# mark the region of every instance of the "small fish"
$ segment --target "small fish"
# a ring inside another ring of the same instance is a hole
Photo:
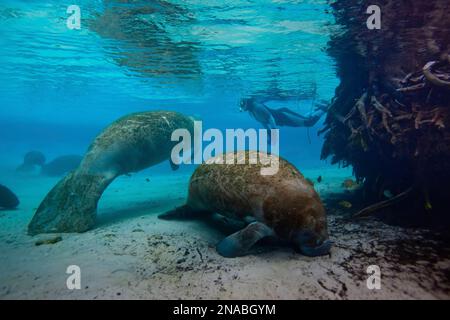
[[[347,189],[351,189],[355,188],[358,185],[354,180],[350,179],[347,179],[343,181],[342,186]]]
[[[150,182],[150,179],[148,178],[144,179],[147,181],[145,182]]]
[[[386,198],[391,199],[389,198],[393,198],[393,196],[394,196],[390,190],[384,190],[383,194]]]
[[[320,176],[317,178],[317,182],[320,183],[322,182],[322,176]]]
[[[340,201],[338,204],[342,207],[348,209],[352,207],[352,204],[348,201],[342,200],[344,201]]]

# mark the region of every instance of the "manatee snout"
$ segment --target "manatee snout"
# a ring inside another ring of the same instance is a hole
[[[295,232],[292,238],[292,241],[295,247],[295,249],[304,255],[312,257],[328,255],[332,246],[332,241],[329,240],[327,232],[323,232],[319,233],[314,231],[308,230],[300,230],[302,231]]]

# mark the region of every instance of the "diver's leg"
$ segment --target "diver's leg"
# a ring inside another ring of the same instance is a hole
[[[285,113],[284,115],[291,127],[306,127],[309,120],[309,119],[310,118],[299,115],[295,115],[291,113]]]
[[[260,240],[266,237],[273,236],[274,234],[273,230],[264,224],[260,222],[253,222],[243,229],[227,237],[220,242],[216,247],[217,252],[221,255],[225,257],[233,257],[242,256],[248,253],[249,249],[254,245]]]
[[[321,110],[320,110],[307,117],[291,113],[285,113],[284,116],[288,119],[291,126],[294,127],[311,127],[315,125],[319,120],[325,112]]]
[[[289,109],[290,108],[282,107],[284,108],[277,109],[277,111],[282,112],[284,115],[289,114],[297,118],[306,119],[308,118]]]

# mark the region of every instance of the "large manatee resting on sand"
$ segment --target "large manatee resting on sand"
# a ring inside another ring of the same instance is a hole
[[[246,226],[241,230],[229,236],[220,242],[216,248],[219,254],[226,257],[244,256],[254,244],[265,237],[274,237],[291,243],[303,254],[309,256],[327,255],[332,244],[328,239],[327,222],[324,208],[318,195],[311,185],[295,167],[283,159],[277,158],[279,169],[274,175],[261,175],[261,169],[263,165],[260,160],[257,164],[249,164],[249,156],[263,156],[253,151],[241,151],[236,153],[227,153],[225,157],[246,158],[245,164],[218,164],[217,159],[223,159],[224,155],[217,156],[207,161],[196,169],[190,180],[187,204],[159,216],[162,219],[184,218],[214,213],[218,213],[229,218],[242,220]]]
[[[28,227],[29,234],[64,232],[82,232],[91,228],[95,223],[97,204],[102,194],[107,187],[117,176],[138,171],[159,163],[170,158],[172,148],[177,142],[171,142],[172,132],[177,129],[186,129],[193,135],[194,120],[179,113],[166,111],[152,111],[132,114],[119,119],[104,130],[92,143],[78,168],[70,173],[57,184],[47,195],[38,208]]]

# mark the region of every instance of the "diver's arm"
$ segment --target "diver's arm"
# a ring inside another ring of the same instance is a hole
[[[320,113],[315,113],[311,115],[305,120],[304,121],[304,126],[307,127],[311,127],[315,125],[320,119],[324,113],[322,112]]]
[[[311,127],[315,125],[325,113],[328,111],[321,108],[317,108],[316,110],[306,117],[304,119],[304,124],[303,126],[307,127]]]
[[[328,101],[324,100],[319,100],[319,101],[315,103],[315,110],[318,111],[323,111],[324,113],[328,111],[329,105]]]
[[[311,127],[315,125],[320,119],[322,116],[328,112],[329,105],[327,101],[323,100],[320,100],[316,105],[315,109],[311,114],[306,117],[305,122],[305,126],[307,127]]]

